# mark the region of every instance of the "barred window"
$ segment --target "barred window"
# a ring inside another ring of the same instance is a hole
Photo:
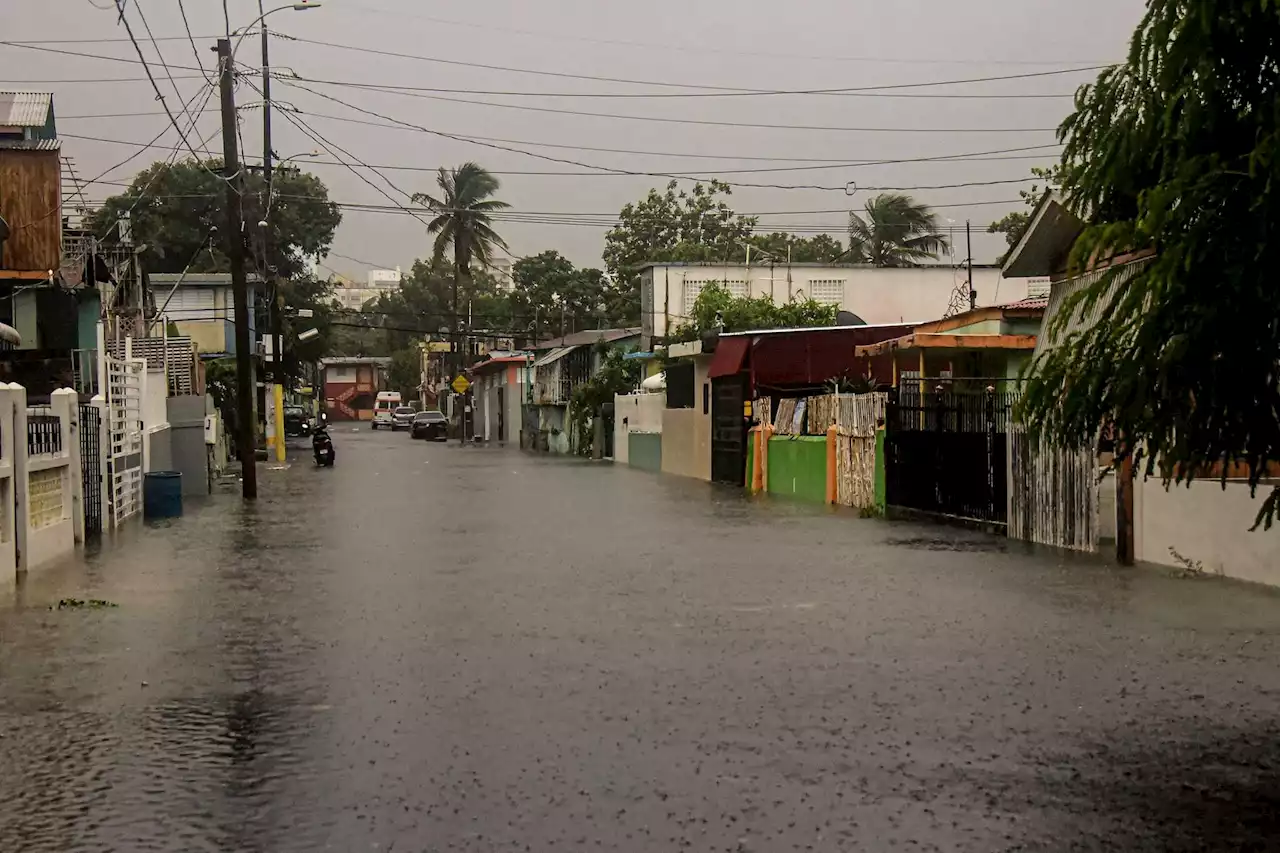
[[[820,304],[839,306],[843,304],[845,280],[814,280],[809,283],[809,297]]]

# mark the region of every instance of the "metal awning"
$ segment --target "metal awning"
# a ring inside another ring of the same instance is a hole
[[[922,333],[919,332],[872,344],[855,347],[855,356],[868,357],[890,354],[897,351],[930,349],[959,350],[1035,350],[1037,335],[997,334],[974,334]]]
[[[708,378],[713,379],[734,375],[741,371],[752,341],[750,337],[723,337],[719,342],[708,369]]]
[[[567,347],[559,347],[554,349],[534,362],[534,368],[546,366],[555,362],[562,358],[577,348],[576,346],[571,346]]]

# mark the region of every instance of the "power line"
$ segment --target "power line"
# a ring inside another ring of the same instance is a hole
[[[359,107],[342,100],[295,83],[288,83],[293,87],[302,89],[356,111],[422,131],[429,134],[498,150],[502,150],[552,162],[573,165],[592,170],[644,177],[661,177],[676,180],[711,180],[711,178],[660,172],[639,171],[613,168],[529,151],[498,144],[480,141],[431,129]],[[767,184],[726,181],[729,186],[791,190],[804,189],[847,193],[849,184],[839,186]]]
[[[193,37],[185,8],[184,0],[178,0],[178,6],[182,19],[187,39],[190,44],[196,64],[201,68],[201,75],[207,82],[212,83],[212,78],[204,70],[203,61],[194,37]]]
[[[703,84],[676,83],[540,70],[471,62],[357,46],[293,36],[276,35],[296,42],[376,55],[447,65],[513,73],[619,84],[729,92],[760,92],[749,88]],[[817,94],[876,91],[991,82],[1009,80],[1030,79],[1103,70],[1110,65],[1091,65],[1046,71],[935,81],[859,87],[845,87],[809,90],[804,94]]]
[[[786,125],[763,123],[684,118],[664,116],[640,116],[628,114],[608,113],[518,104],[511,104],[427,94],[422,92],[392,90],[367,87],[362,91],[376,91],[386,94],[444,102],[522,111],[626,121],[741,128],[818,132],[903,133],[1055,133],[1058,128],[983,128],[975,127],[959,128],[863,127],[808,125]],[[315,90],[299,85],[300,78],[280,77],[280,82],[323,96]]]
[[[818,170],[932,162],[993,162],[1015,160],[1041,160],[1056,158],[1056,154],[1017,156],[985,156],[1040,149],[1054,146],[1033,146],[927,157],[874,160],[822,161],[817,165],[748,169],[724,169],[712,167],[702,171],[713,171],[720,174],[762,173]],[[504,176],[530,175],[535,176],[611,177],[616,175],[591,171],[491,171],[493,175]],[[375,170],[422,172],[435,172],[437,167],[404,165],[380,164],[366,167]],[[143,145],[137,142],[63,133],[60,137],[122,145]],[[344,166],[342,162],[310,159],[308,165]],[[672,172],[681,175],[695,175],[700,173],[690,172]],[[304,113],[312,117],[329,118],[312,113]],[[399,129],[406,129],[395,125],[377,125]],[[486,137],[468,137],[485,141]],[[543,143],[534,143],[524,143],[537,146]],[[217,154],[206,149],[206,154]],[[782,158],[771,159],[788,162]]]
[[[861,91],[854,89],[744,90],[705,92],[643,92],[615,93],[550,92],[410,86],[395,84],[379,84],[314,78],[301,75],[280,75],[280,79],[296,79],[306,82],[404,94],[419,93],[446,93],[496,96],[601,99],[677,99],[787,96],[837,96],[871,98],[914,99],[1038,100],[1043,99],[1071,99],[1075,93],[980,93],[906,93],[871,91]]]
[[[525,30],[488,24],[480,24],[398,11],[392,11],[366,5],[347,2],[344,6],[350,6],[376,13],[393,15],[398,19],[406,18],[423,20],[442,25],[476,29],[486,32],[501,32],[544,39],[573,41],[613,46],[635,47],[650,50],[656,49],[683,53],[698,53],[723,54],[741,58],[744,51],[705,45],[696,45],[644,42],[614,39],[606,39],[558,33]],[[833,62],[860,62],[937,65],[1011,65],[1036,66],[1089,64],[1095,60],[1070,61],[1062,60],[939,59],[844,55],[795,54],[752,50],[749,55],[752,59],[760,57],[796,60]]]

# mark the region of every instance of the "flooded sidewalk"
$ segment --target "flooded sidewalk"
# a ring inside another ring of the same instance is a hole
[[[316,470],[300,452],[289,469],[261,471],[262,499],[247,508],[232,494],[189,505],[183,519],[130,530],[95,553],[32,578],[0,611],[0,850],[9,851],[435,851],[1221,850],[1266,849],[1279,830],[1280,594],[1265,589],[1025,551],[998,537],[747,497],[735,490],[620,467],[413,441],[401,434],[337,431],[338,467]],[[115,606],[56,607],[63,598]]]

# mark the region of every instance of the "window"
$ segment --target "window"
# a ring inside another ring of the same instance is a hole
[[[692,281],[686,280],[684,284],[684,311],[686,315],[691,314],[693,306],[704,287],[710,284],[716,284],[726,289],[734,298],[745,298],[748,294],[748,286],[746,280],[734,279],[713,279]]]
[[[820,304],[840,306],[844,303],[844,290],[845,280],[812,280],[809,285],[809,297]]]
[[[220,312],[215,311],[215,290],[211,288],[179,287],[173,292],[163,313],[172,321],[217,320]],[[164,304],[164,300],[167,295],[161,292],[158,296],[159,307]]]
[[[353,381],[355,377],[355,367],[347,365],[340,366],[332,366],[328,368],[329,373],[328,377],[329,381],[334,381],[338,382],[347,381]]]

